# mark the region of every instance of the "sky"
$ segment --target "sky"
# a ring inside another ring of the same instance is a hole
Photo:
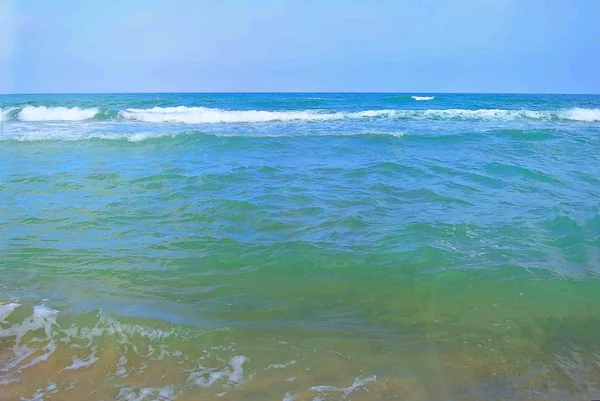
[[[289,91],[456,92],[573,93],[600,93],[600,0],[590,0],[240,0],[86,0],[0,0],[0,93],[157,92]]]

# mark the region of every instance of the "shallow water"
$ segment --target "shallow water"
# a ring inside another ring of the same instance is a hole
[[[156,94],[148,95],[0,95],[4,105],[0,155],[0,399],[192,400],[220,398],[226,400],[424,400],[589,399],[600,395],[600,96],[399,94]]]

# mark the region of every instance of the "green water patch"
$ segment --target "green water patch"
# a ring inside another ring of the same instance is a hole
[[[495,163],[490,163],[485,166],[485,170],[490,174],[502,176],[509,178],[520,178],[528,180],[556,184],[560,184],[560,181],[558,180],[550,174],[540,171],[541,170],[516,165],[494,162]]]
[[[491,134],[501,136],[512,140],[521,141],[543,141],[555,139],[559,138],[561,135],[560,131],[555,129],[539,130],[517,129],[509,129],[507,130],[503,130],[491,131]]]

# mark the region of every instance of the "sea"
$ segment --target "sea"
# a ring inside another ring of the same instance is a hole
[[[366,400],[587,400],[600,397],[600,95],[556,95],[404,93],[270,93],[154,94],[83,94],[3,95],[0,140],[0,401],[9,400],[160,400],[287,401]]]

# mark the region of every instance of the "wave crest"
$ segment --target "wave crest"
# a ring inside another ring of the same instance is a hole
[[[578,121],[592,122],[596,122],[600,121],[600,109],[594,108],[595,109],[585,108],[573,108],[568,110],[567,110],[562,113],[562,118],[569,120]]]
[[[296,138],[352,137],[354,136],[375,137],[388,137],[400,138],[406,135],[404,132],[378,132],[374,131],[329,133],[321,134],[317,133],[281,134],[254,134],[256,135],[229,133],[215,133],[199,131],[190,131],[186,130],[171,132],[145,132],[123,133],[112,132],[100,133],[95,133],[64,131],[54,129],[50,131],[34,131],[9,135],[0,136],[0,141],[34,142],[41,141],[72,141],[95,140],[112,140],[134,142],[141,142],[154,139],[184,137],[202,137],[254,139],[273,138],[277,139]],[[0,308],[0,318],[2,312]]]
[[[555,110],[533,110],[521,109],[517,110],[499,109],[478,109],[474,110],[466,109],[447,109],[407,110],[399,111],[398,116],[407,117],[418,119],[455,119],[510,120],[523,119],[547,121],[552,121],[561,120],[572,121],[593,122],[600,121],[600,109],[571,108],[573,109]]]
[[[522,109],[518,110],[500,109],[429,109],[421,110],[399,109],[368,110],[352,112],[336,112],[317,110],[268,111],[264,110],[227,110],[214,108],[177,106],[178,107],[156,107],[149,109],[138,109],[130,108],[119,112],[120,117],[126,120],[154,123],[178,123],[193,124],[216,123],[253,123],[283,121],[330,121],[346,119],[380,118],[413,119],[417,120],[434,119],[458,120],[463,119],[495,119],[504,120],[525,119],[544,120],[548,121],[559,120],[594,122],[600,121],[600,109],[575,108],[562,110],[530,110]]]
[[[10,120],[13,115],[13,112],[19,109],[17,108],[19,107],[3,107],[0,115],[1,121],[5,121]]]
[[[427,101],[435,99],[435,97],[433,96],[411,96],[411,98],[417,101]]]
[[[191,124],[214,123],[241,123],[283,121],[323,121],[338,120],[346,118],[368,118],[390,116],[395,110],[370,110],[349,113],[345,112],[332,112],[313,110],[279,111],[253,110],[228,110],[212,108],[178,106],[176,107],[156,107],[149,109],[141,109],[129,108],[118,113],[123,119],[155,123],[184,123]]]
[[[72,107],[74,108],[60,107],[32,106],[25,106],[18,114],[19,120],[24,121],[78,121],[92,119],[99,113],[99,109],[95,107],[93,108],[86,108]]]
[[[309,109],[303,110],[230,110],[197,106],[191,107],[186,106],[142,108],[128,108],[118,112],[113,110],[101,110],[97,107],[87,108],[71,107],[26,106],[22,108],[16,107],[6,107],[2,113],[3,121],[18,120],[28,122],[59,121],[71,122],[89,120],[132,121],[152,123],[204,124],[239,123],[292,122],[302,121],[317,122],[351,119],[375,119],[448,120],[527,120],[550,121],[600,122],[600,108],[584,108],[578,107],[566,109],[546,110],[511,109],[391,109],[352,111],[340,111]],[[433,100],[433,96],[426,97],[412,96],[415,100]]]

